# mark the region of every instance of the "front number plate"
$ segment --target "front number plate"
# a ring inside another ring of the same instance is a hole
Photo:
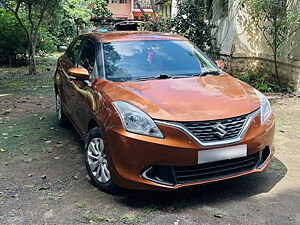
[[[207,150],[203,150],[198,152],[198,164],[201,164],[211,162],[219,161],[224,160],[237,158],[241,157],[245,157],[247,154],[247,146],[248,145],[245,144],[241,145],[226,147],[214,149]]]

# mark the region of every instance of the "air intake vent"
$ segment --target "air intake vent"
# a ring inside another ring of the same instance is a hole
[[[227,176],[235,174],[240,173],[254,169],[259,160],[258,154],[248,155],[250,156],[240,158],[209,163],[202,164],[193,166],[179,167],[174,167],[175,173],[176,178],[178,183],[187,183],[191,182],[211,179],[215,179],[215,178]]]

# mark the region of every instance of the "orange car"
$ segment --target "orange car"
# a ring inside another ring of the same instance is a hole
[[[58,123],[63,127],[69,119],[86,143],[85,148],[85,160],[88,173],[95,184],[103,190],[112,191],[119,186],[130,189],[159,190],[169,190],[232,178],[252,173],[263,171],[269,163],[274,153],[274,117],[268,99],[254,88],[222,71],[222,62],[215,63],[186,39],[178,35],[152,32],[126,32],[93,33],[81,35],[74,40],[64,55],[59,58],[55,79],[56,107]]]

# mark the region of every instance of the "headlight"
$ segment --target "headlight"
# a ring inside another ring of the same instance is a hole
[[[255,89],[253,89],[256,94],[258,97],[260,102],[261,108],[261,125],[263,125],[269,117],[270,116],[272,111],[271,106],[268,99],[267,98],[267,97],[257,90]]]
[[[113,102],[113,104],[117,111],[121,119],[123,125],[126,130],[127,131],[133,133],[149,136],[159,138],[164,138],[164,137],[160,130],[152,119],[145,113],[141,110],[134,106],[126,102],[120,101],[115,101],[117,102]]]

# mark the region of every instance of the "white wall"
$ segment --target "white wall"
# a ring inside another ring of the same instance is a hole
[[[272,52],[266,43],[260,31],[253,25],[249,25],[250,19],[247,10],[239,7],[239,0],[229,0],[229,9],[228,16],[222,16],[222,4],[220,0],[215,0],[213,3],[213,17],[216,25],[219,27],[216,34],[218,44],[221,49],[221,54],[230,56],[231,52],[234,58],[246,58],[260,60],[273,60]],[[298,32],[291,36],[285,45],[280,48],[283,54],[278,60],[280,62],[279,69],[280,74],[292,84],[299,93],[300,91],[300,29]],[[288,0],[289,4],[289,7],[296,7],[300,5],[300,0]],[[270,67],[264,69],[272,69],[272,63]]]

